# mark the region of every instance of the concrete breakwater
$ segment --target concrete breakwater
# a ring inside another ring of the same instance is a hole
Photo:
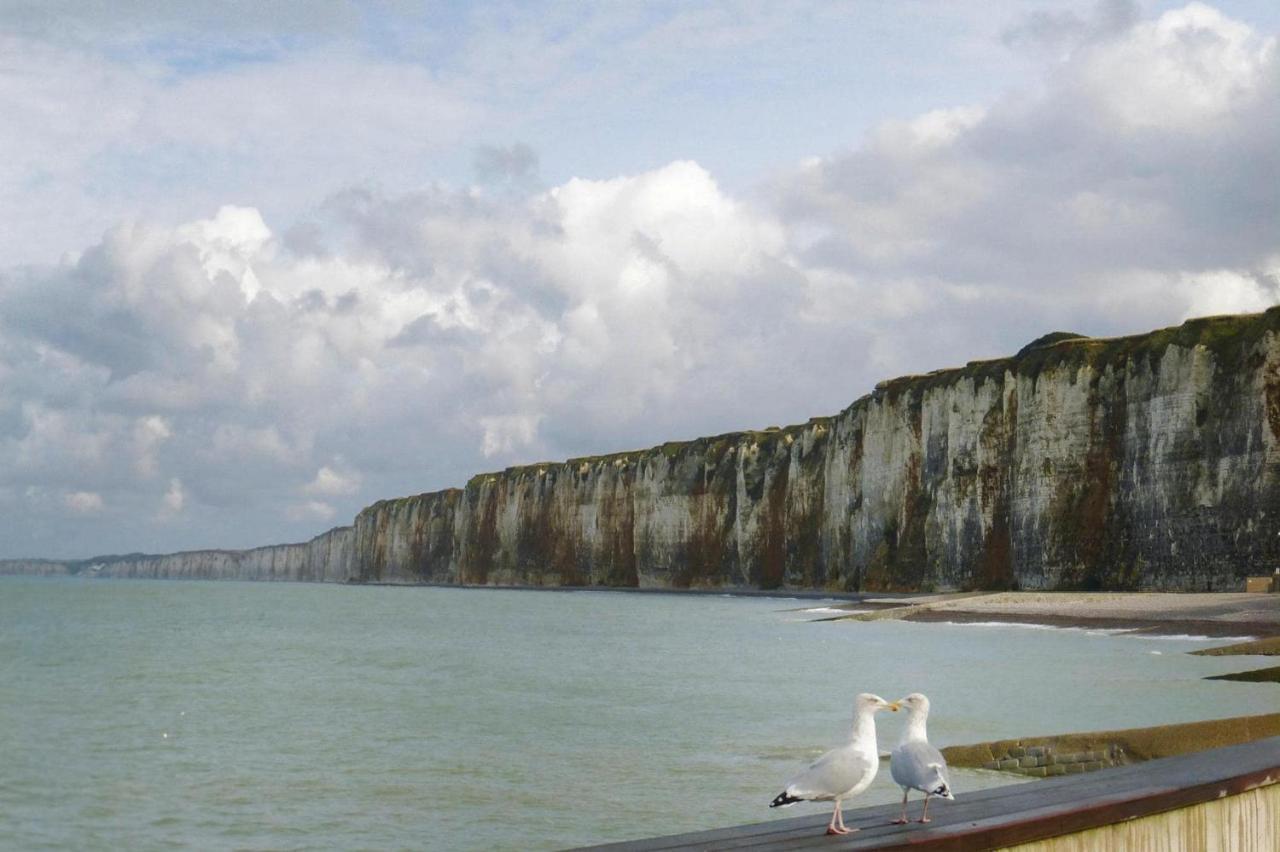
[[[1116,746],[1100,751],[1070,752],[1058,752],[1051,746],[1009,747],[1003,757],[984,762],[981,768],[1016,773],[1036,777],[1045,777],[1097,770],[1126,763],[1123,750]]]
[[[1029,589],[1239,590],[1247,576],[1280,567],[1280,307],[1262,314],[1199,319],[1144,335],[1107,339],[1050,334],[1011,357],[887,381],[840,413],[798,425],[665,444],[646,450],[518,467],[475,477],[465,487],[375,503],[360,512],[352,526],[332,530],[307,543],[234,551],[104,557],[72,563],[0,563],[3,571],[121,576],[506,585],[862,590]]]
[[[1094,771],[1105,768],[1158,759],[1280,736],[1280,713],[1265,714],[1132,729],[1027,737],[943,748],[949,765],[1011,772],[1034,777],[1048,777]]]

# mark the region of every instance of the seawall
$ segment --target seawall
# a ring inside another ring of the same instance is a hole
[[[840,413],[798,425],[665,444],[647,450],[523,466],[474,477],[465,487],[375,503],[360,512],[353,523],[304,543],[242,551],[214,551],[23,565],[98,575],[414,583],[850,590],[1049,589],[1240,590],[1247,574],[1268,573],[1280,564],[1280,307],[1262,314],[1199,319],[1143,335],[1103,340],[1051,334],[1014,356],[884,382]],[[27,572],[11,561],[0,570]]]

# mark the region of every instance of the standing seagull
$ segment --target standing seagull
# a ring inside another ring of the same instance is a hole
[[[874,719],[874,713],[882,709],[898,710],[898,706],[870,693],[862,693],[857,696],[854,703],[854,715],[849,743],[826,752],[809,767],[789,780],[784,790],[770,803],[770,807],[786,806],[802,800],[834,801],[834,809],[826,834],[847,834],[858,830],[845,828],[842,815],[842,800],[858,794],[870,785],[876,774],[879,762]]]
[[[926,696],[920,693],[913,693],[895,703],[906,707],[908,715],[905,728],[899,743],[891,754],[891,775],[904,791],[901,816],[892,824],[903,824],[908,821],[906,814],[909,789],[915,789],[925,793],[924,808],[919,822],[928,823],[927,810],[929,799],[934,796],[955,800],[950,788],[946,762],[941,753],[927,741],[926,724],[930,703]]]

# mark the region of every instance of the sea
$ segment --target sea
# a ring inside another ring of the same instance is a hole
[[[1253,658],[1190,656],[1185,652],[1229,641],[1020,626],[821,621],[835,603],[781,598],[258,583],[0,577],[0,849],[265,850],[344,849],[555,849],[830,811],[823,803],[769,810],[786,777],[847,736],[853,697],[866,690],[891,699],[919,690],[931,698],[930,737],[939,746],[1018,736],[1143,726],[1275,711],[1275,685],[1203,680],[1205,676],[1249,668]],[[958,770],[952,774],[956,795],[1015,780],[995,772]],[[897,802],[900,794],[884,768],[871,789],[847,806]],[[879,715],[880,747],[891,749],[902,726],[899,714]]]

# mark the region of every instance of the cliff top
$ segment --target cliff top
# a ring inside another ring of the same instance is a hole
[[[1033,350],[1049,346],[1067,340],[1088,339],[1087,336],[1069,332],[1051,332],[1035,339],[1018,351],[1013,357],[1017,359],[1024,357]]]
[[[1267,332],[1280,332],[1280,305],[1261,313],[1211,316],[1191,319],[1181,324],[1144,333],[1106,338],[1085,337],[1065,332],[1054,332],[1036,339],[1013,356],[968,362],[965,366],[936,370],[923,376],[907,376],[886,380],[877,385],[872,397],[884,395],[895,398],[910,390],[923,390],[950,385],[967,378],[975,381],[1002,380],[1006,372],[1034,378],[1047,371],[1064,367],[1089,367],[1100,373],[1110,365],[1140,359],[1154,365],[1171,345],[1185,348],[1204,347],[1221,362],[1240,361]]]
[[[552,470],[584,473],[591,468],[611,464],[621,467],[659,456],[672,459],[690,451],[717,453],[749,441],[759,444],[780,440],[791,443],[810,429],[828,429],[836,419],[871,401],[886,398],[892,401],[908,392],[916,392],[949,386],[969,378],[976,382],[1003,381],[1006,373],[1036,377],[1047,371],[1067,367],[1090,367],[1100,373],[1110,365],[1141,358],[1154,365],[1170,346],[1205,347],[1221,360],[1241,359],[1268,332],[1280,332],[1280,305],[1258,314],[1222,315],[1190,319],[1182,324],[1144,333],[1106,338],[1087,337],[1073,332],[1056,331],[1038,337],[1011,356],[971,361],[960,367],[941,368],[925,374],[900,376],[878,383],[872,393],[859,398],[838,415],[810,418],[806,423],[740,431],[682,441],[671,441],[649,448],[526,464],[476,475],[467,482],[467,490],[499,476],[541,476]],[[380,501],[375,507],[394,501]]]

